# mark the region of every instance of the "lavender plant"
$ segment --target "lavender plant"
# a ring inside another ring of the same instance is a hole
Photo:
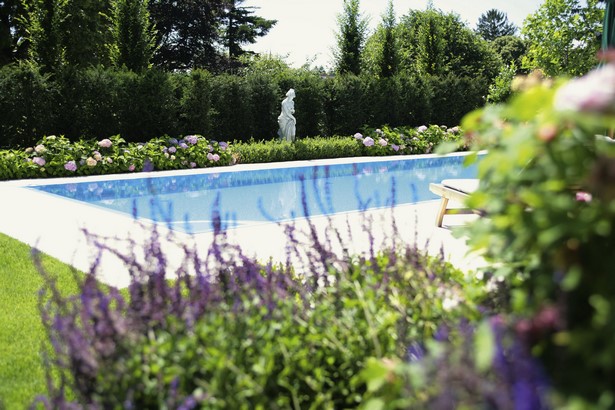
[[[154,230],[143,258],[122,249],[112,248],[101,238],[91,235],[101,253],[110,252],[121,258],[130,269],[131,283],[126,294],[96,281],[97,261],[80,285],[80,295],[66,298],[58,292],[51,277],[41,270],[46,279],[40,303],[43,320],[53,351],[47,352],[49,387],[47,396],[38,400],[48,408],[195,408],[338,408],[359,406],[368,388],[360,373],[369,358],[405,357],[408,346],[431,338],[440,327],[450,326],[461,317],[478,318],[473,301],[463,297],[466,286],[476,290],[477,282],[469,283],[463,274],[437,258],[427,257],[414,246],[380,249],[374,242],[368,255],[357,257],[344,253],[340,256],[331,250],[340,236],[330,231],[323,237],[311,223],[307,232],[300,232],[291,224],[287,229],[290,252],[307,253],[307,265],[261,263],[243,254],[240,248],[229,244],[218,220],[215,238],[205,256],[185,244],[183,263],[173,273],[161,246],[160,232]],[[444,297],[455,297],[457,304],[453,309],[443,303]]]

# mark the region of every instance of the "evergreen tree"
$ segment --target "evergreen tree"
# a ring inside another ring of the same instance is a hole
[[[499,37],[506,36],[510,36],[515,34],[517,30],[516,26],[513,23],[509,22],[506,14],[496,9],[491,9],[479,16],[476,32],[484,38],[485,40],[492,41]]]
[[[60,66],[63,54],[62,51],[59,24],[63,10],[62,5],[56,0],[36,0],[31,3],[27,9],[27,16],[26,31],[28,32],[29,50],[29,58],[33,61],[42,66],[43,71],[53,71]]]
[[[143,70],[149,67],[154,52],[155,42],[155,35],[149,17],[148,4],[148,0],[116,0],[114,7],[114,28],[115,42],[112,55],[114,63],[118,66],[124,66],[133,71],[138,72]]]
[[[266,35],[269,31],[277,22],[276,20],[270,20],[254,15],[254,11],[257,7],[242,7],[243,0],[229,0],[223,17],[222,44],[226,47],[230,66],[235,66],[239,58],[247,52],[242,49],[242,45],[255,43],[257,38]]]
[[[337,49],[334,53],[336,62],[336,71],[339,73],[346,73],[359,74],[361,65],[360,63],[362,50],[365,42],[367,31],[367,20],[361,16],[359,5],[359,0],[344,0],[344,10],[342,14],[338,16],[338,23],[341,31],[337,34]]]
[[[64,0],[61,17],[58,21],[60,32],[61,44],[65,62],[69,65],[83,67],[100,65],[109,66],[111,62],[110,55],[110,47],[113,43],[113,36],[111,19],[112,11],[111,0]]]
[[[393,3],[393,1],[389,0],[389,1],[386,13],[383,17],[382,26],[384,30],[384,39],[382,48],[382,52],[380,64],[380,76],[384,78],[394,76],[397,72],[398,59],[397,52],[397,47],[395,35],[395,29],[396,21]]]
[[[216,71],[221,67],[222,59],[216,46],[218,41],[220,21],[224,14],[224,7],[228,0],[150,0],[149,5],[150,14],[156,29],[156,50],[153,61],[155,65],[170,70],[180,70],[196,68],[205,68]]]

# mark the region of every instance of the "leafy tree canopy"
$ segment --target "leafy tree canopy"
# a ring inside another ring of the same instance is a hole
[[[538,10],[527,18],[522,29],[522,34],[526,39],[528,47],[527,53],[523,59],[523,68],[530,70],[541,69],[549,76],[565,75],[578,76],[587,72],[597,65],[596,54],[600,46],[597,33],[601,32],[604,9],[599,0],[588,0],[582,2],[578,0],[545,0]]]
[[[340,31],[337,35],[337,48],[334,52],[336,63],[336,71],[340,73],[345,73],[360,74],[360,66],[361,54],[366,40],[367,32],[368,20],[360,14],[360,0],[344,0],[344,10],[342,14],[338,16],[338,22]]]

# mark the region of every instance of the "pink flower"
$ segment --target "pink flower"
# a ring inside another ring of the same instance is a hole
[[[388,145],[388,143],[384,138],[380,138],[379,140],[379,144],[384,147]]]
[[[363,144],[367,147],[375,145],[374,144],[374,140],[370,137],[365,137],[364,141],[363,139]]]
[[[395,152],[399,151],[400,147],[398,145],[394,144],[392,144],[391,147]]]
[[[175,147],[172,146],[168,148],[168,152],[172,154],[176,152],[177,151]]]
[[[64,164],[65,171],[66,170],[71,172],[75,172],[77,168],[76,162],[74,161],[68,161],[68,162]]]
[[[215,162],[219,161],[220,158],[218,154],[207,153],[207,158],[211,161]]]
[[[184,139],[188,144],[193,145],[197,144],[198,140],[198,137],[195,135],[188,135],[190,136],[186,136]]]
[[[46,164],[46,160],[44,158],[40,157],[34,157],[33,159],[32,157],[32,162],[42,167],[43,166]]]
[[[560,111],[603,112],[615,113],[615,87],[609,86],[615,83],[615,64],[608,64],[597,69],[591,71],[583,77],[571,80],[560,88],[555,94],[554,103],[555,109]]]
[[[90,157],[86,159],[86,165],[90,167],[93,167],[97,165],[97,161],[94,158]]]
[[[190,162],[190,167],[192,168],[194,168],[198,165],[194,162]]]
[[[129,165],[128,169],[131,173],[132,172],[135,170],[135,166],[136,165],[133,164]]]
[[[108,148],[112,146],[112,141],[111,141],[108,139],[104,139],[100,141],[99,140],[98,145],[102,148]]]
[[[576,200],[580,202],[591,202],[592,200],[592,195],[589,193],[581,191],[580,191],[576,193]]]

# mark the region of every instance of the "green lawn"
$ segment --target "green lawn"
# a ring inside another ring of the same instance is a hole
[[[30,247],[5,235],[0,234],[0,409],[25,409],[37,395],[45,392],[45,377],[40,354],[41,344],[45,338],[37,306],[37,294],[42,285],[42,279],[33,264]],[[66,292],[75,292],[76,288],[70,267],[46,255],[42,260],[47,270],[57,275],[59,288]]]

